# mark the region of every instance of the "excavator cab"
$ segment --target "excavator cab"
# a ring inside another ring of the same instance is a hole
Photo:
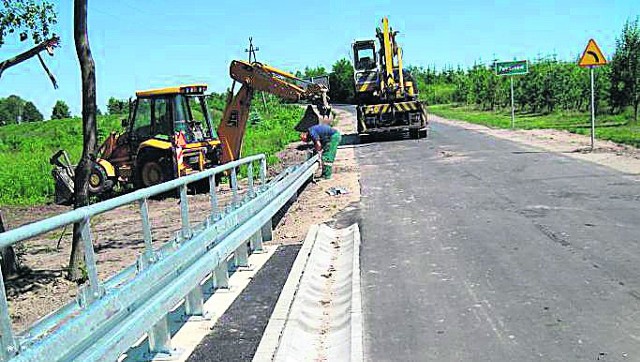
[[[377,65],[375,49],[375,44],[374,40],[366,40],[362,41],[358,41],[354,42],[353,46],[354,56],[354,66],[357,71],[363,71],[372,70],[376,69]]]
[[[377,68],[377,57],[374,40],[362,40],[353,42],[354,72],[355,87],[356,101],[363,102],[376,98],[379,79],[379,72]]]

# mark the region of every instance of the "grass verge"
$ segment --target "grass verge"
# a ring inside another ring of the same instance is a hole
[[[6,126],[0,127],[0,190],[0,205],[33,205],[51,202],[54,194],[54,184],[51,174],[52,167],[49,163],[49,158],[60,149],[68,150],[72,162],[76,162],[80,157],[82,150],[82,122],[80,118],[66,119]],[[299,106],[269,102],[267,113],[263,107],[256,107],[261,119],[259,123],[248,126],[243,146],[243,155],[266,153],[269,165],[278,162],[276,153],[282,150],[289,143],[297,139],[298,133],[293,129],[302,116],[303,111]],[[98,117],[98,138],[100,143],[111,131],[120,131],[120,121],[123,116],[108,115]]]
[[[557,129],[585,135],[590,135],[590,113],[562,113],[544,114],[516,113],[515,122],[515,129]],[[428,107],[429,112],[444,118],[464,121],[496,128],[511,128],[511,116],[509,111],[480,111],[469,106],[446,105],[433,105]],[[631,117],[625,113],[615,115],[596,115],[596,138],[634,146],[640,148],[640,125],[629,123]]]

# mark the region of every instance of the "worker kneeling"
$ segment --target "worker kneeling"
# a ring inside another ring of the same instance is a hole
[[[313,141],[316,152],[321,152],[321,157],[323,164],[322,176],[326,179],[330,179],[332,175],[332,168],[341,139],[341,135],[339,131],[326,124],[318,124],[309,128],[308,131],[301,134],[301,141],[306,142]]]

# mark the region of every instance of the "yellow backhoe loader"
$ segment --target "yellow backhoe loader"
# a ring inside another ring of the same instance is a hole
[[[112,132],[98,149],[91,171],[89,189],[90,195],[100,195],[112,190],[116,184],[131,185],[137,188],[147,187],[197,172],[240,158],[241,149],[254,91],[262,91],[274,94],[286,100],[297,102],[306,100],[310,102],[302,120],[296,127],[300,131],[329,118],[331,114],[327,94],[328,89],[323,85],[303,81],[288,73],[261,63],[252,63],[236,60],[231,63],[230,69],[233,85],[217,132],[213,128],[205,93],[207,86],[203,84],[194,84],[136,92],[136,99],[130,103],[129,117],[121,122],[125,131],[121,133]],[[70,163],[67,153],[61,150],[51,157],[50,163],[55,166],[52,173],[55,180],[55,203],[68,204],[73,201],[74,175],[75,166]],[[241,83],[240,89],[234,94],[235,83]]]

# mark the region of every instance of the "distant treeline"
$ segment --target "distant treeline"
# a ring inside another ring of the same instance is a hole
[[[529,62],[529,74],[514,77],[514,96],[517,110],[536,113],[549,113],[557,111],[588,111],[590,106],[590,84],[589,69],[577,67],[577,60],[567,61],[558,60],[554,57],[545,57]],[[463,103],[484,110],[493,110],[510,107],[510,80],[506,77],[500,77],[495,74],[494,65],[477,64],[469,69],[451,68],[438,71],[429,68],[417,67],[409,67],[421,93],[420,97],[429,104]],[[615,54],[609,56],[610,65],[595,68],[596,106],[598,113],[619,113],[629,109],[636,121],[640,99],[640,29],[637,20],[624,24],[621,35],[617,38]]]

